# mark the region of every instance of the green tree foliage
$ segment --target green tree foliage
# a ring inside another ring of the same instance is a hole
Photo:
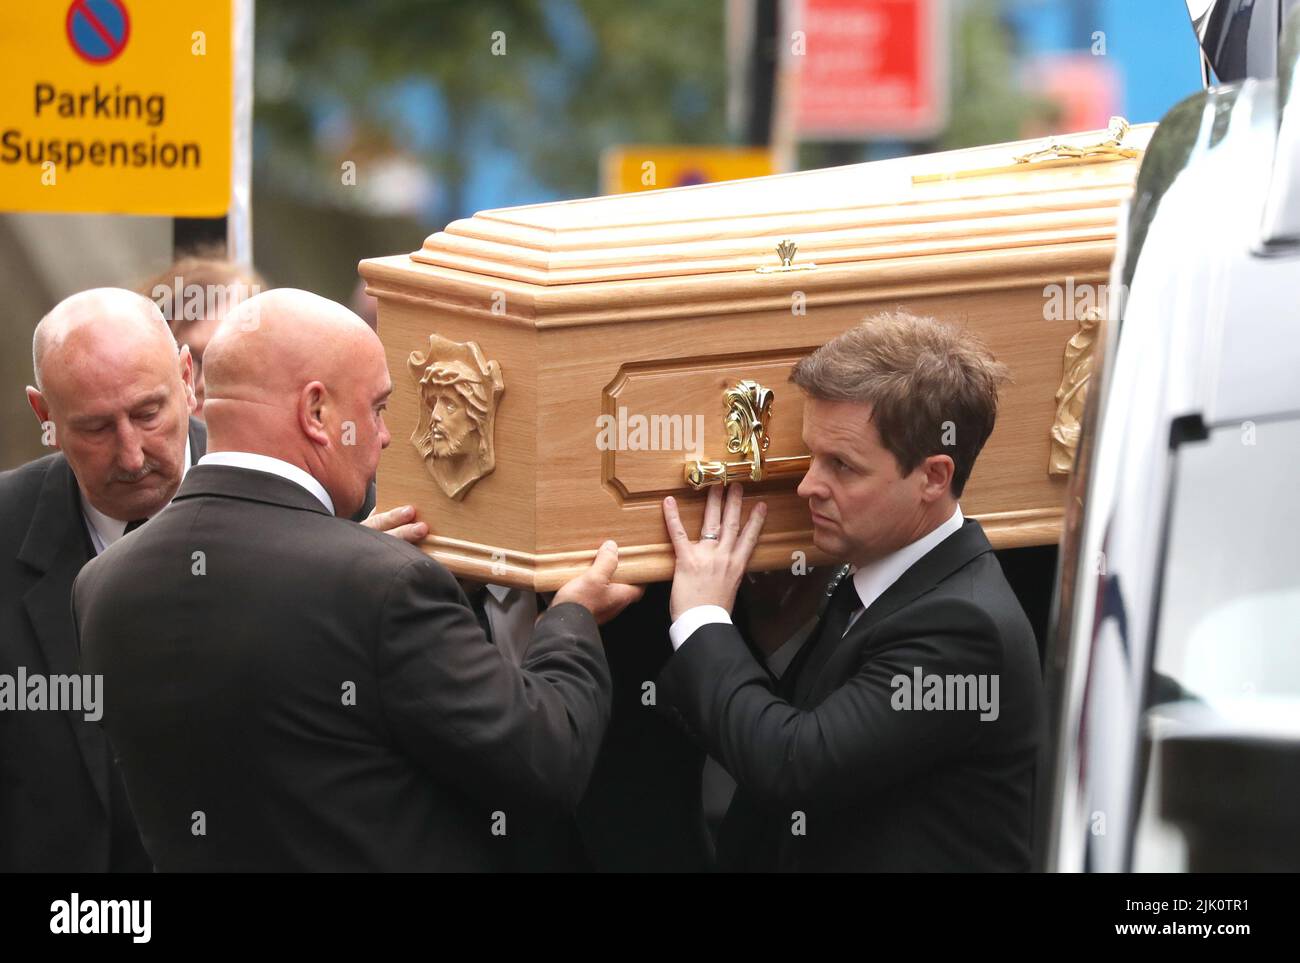
[[[301,195],[349,200],[338,187],[337,160],[319,157],[316,132],[322,111],[344,117],[360,159],[404,147],[431,169],[445,218],[465,215],[464,186],[477,150],[487,147],[513,152],[529,179],[554,196],[579,196],[595,193],[600,150],[627,141],[701,142],[724,138],[723,4],[683,0],[630,4],[616,0],[439,2],[432,0],[279,0],[257,6],[256,114],[259,175]],[[422,123],[398,110],[397,92],[414,84],[433,84],[445,109],[433,142],[412,152],[410,125]]]
[[[1023,90],[1014,44],[1015,38],[1002,19],[999,3],[994,0],[969,0],[955,10],[952,37],[950,123],[936,145],[937,149],[952,149],[1011,141],[1022,138],[1026,118],[1042,119],[1050,128],[1052,107],[1043,99]]]

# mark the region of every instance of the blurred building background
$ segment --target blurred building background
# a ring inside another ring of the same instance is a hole
[[[472,4],[425,0],[257,0],[254,74],[253,245],[257,266],[273,284],[307,288],[343,302],[355,296],[358,259],[411,250],[447,222],[483,209],[599,194],[602,153],[622,144],[727,145],[753,140],[753,126],[736,115],[736,71],[727,62],[739,15],[762,18],[791,5],[763,0],[480,0]],[[1200,86],[1199,58],[1183,0],[934,0],[943,22],[944,123],[925,135],[791,144],[790,166],[805,169],[1105,126],[1110,114],[1151,122]],[[30,337],[39,317],[64,295],[99,283],[133,286],[165,267],[172,253],[172,225],[159,218],[0,214],[0,277],[6,294],[1,311],[0,470],[42,454],[39,430],[22,393],[30,378]],[[771,61],[773,44],[788,42],[791,23],[779,24],[756,47]],[[761,109],[772,91],[743,90]],[[854,0],[831,0],[833,7],[852,7]]]

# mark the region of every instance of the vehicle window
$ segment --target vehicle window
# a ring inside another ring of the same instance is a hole
[[[1159,741],[1194,726],[1248,734],[1296,732],[1300,713],[1300,478],[1300,420],[1240,424],[1213,429],[1206,441],[1185,443],[1178,448],[1171,503],[1166,558],[1140,760],[1142,801],[1133,850],[1133,868],[1137,871],[1186,869],[1186,847],[1179,831],[1159,819]]]
[[[1182,692],[1223,712],[1250,711],[1249,703],[1300,699],[1300,477],[1300,420],[1243,424],[1213,430],[1207,441],[1184,443],[1178,451],[1153,671],[1177,687],[1163,687],[1154,675],[1150,704]]]

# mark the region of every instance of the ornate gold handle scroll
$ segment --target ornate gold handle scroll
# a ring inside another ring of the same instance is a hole
[[[724,392],[724,425],[727,436],[727,449],[730,454],[742,456],[743,460],[731,461],[713,461],[691,460],[684,467],[684,479],[696,491],[715,485],[725,485],[732,481],[744,479],[760,481],[770,478],[805,474],[811,463],[808,455],[772,457],[765,456],[771,439],[767,434],[774,396],[774,392],[751,380],[743,380]]]

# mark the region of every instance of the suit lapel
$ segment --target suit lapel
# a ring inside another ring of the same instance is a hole
[[[838,678],[825,670],[838,652],[855,650],[864,636],[870,633],[875,626],[934,587],[950,575],[980,555],[993,550],[978,522],[967,518],[960,528],[915,563],[869,606],[840,640],[824,640],[810,656],[807,664],[795,683],[792,704],[807,708],[817,703]]]
[[[22,599],[50,675],[71,675],[80,673],[80,659],[71,608],[72,585],[81,569],[93,556],[93,546],[84,524],[78,483],[65,457],[56,456],[46,476],[17,559],[42,574]],[[87,724],[78,712],[64,712],[96,791],[107,810],[109,803],[109,755],[102,731],[97,726]],[[206,452],[206,430],[201,420],[190,418],[188,434],[193,462]]]
[[[71,593],[73,581],[94,552],[82,518],[79,489],[70,467],[60,455],[48,471],[26,536],[18,555],[19,560],[43,574],[24,596],[24,604],[50,675],[71,675],[80,673],[79,656],[71,610]],[[61,712],[70,725],[99,797],[107,808],[109,789],[108,756],[102,732],[96,726],[88,725],[77,711]]]
[[[800,674],[795,677],[792,701],[795,706],[803,707],[816,679],[820,676],[822,670],[833,654],[855,634],[859,625],[865,617],[865,613],[840,639],[820,638],[810,654]]]
[[[842,582],[850,576],[850,565],[843,565],[830,579],[803,641],[794,657],[781,675],[776,688],[777,694],[788,700],[792,699],[796,681],[804,674],[813,651],[826,641],[822,636],[825,622],[833,595]]]

